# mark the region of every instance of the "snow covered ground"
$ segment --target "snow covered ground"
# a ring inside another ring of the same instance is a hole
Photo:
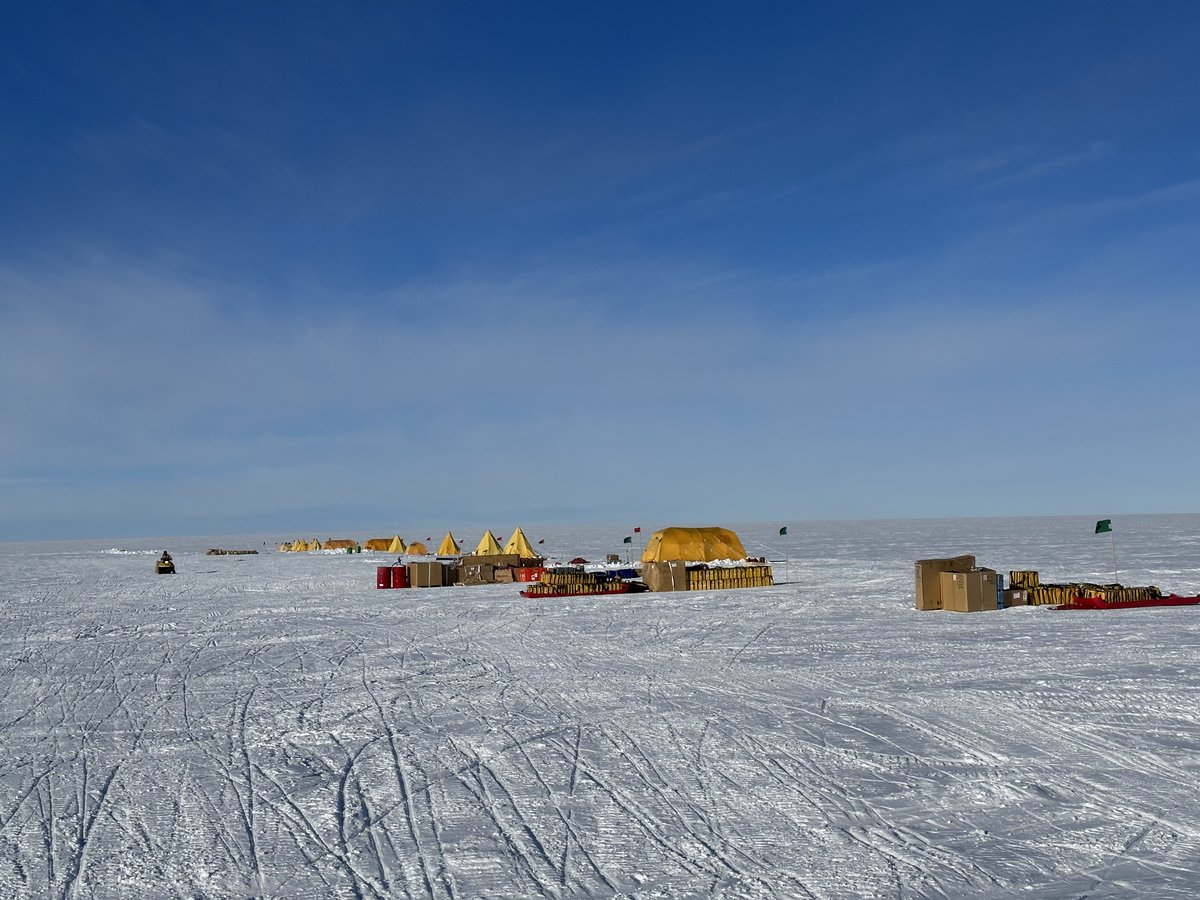
[[[913,610],[913,560],[969,552],[994,569],[1037,568],[1046,580],[1112,580],[1112,546],[1088,518],[735,525],[750,552],[776,558],[776,588],[710,593],[523,600],[515,586],[376,591],[373,571],[384,555],[280,554],[273,549],[287,535],[0,545],[0,897],[1075,897],[1195,897],[1200,877],[1200,609],[1186,608],[1085,613],[1033,608],[969,615]],[[1114,518],[1121,581],[1190,594],[1200,592],[1200,515]],[[564,558],[616,552],[627,529],[525,529]],[[170,548],[180,574],[155,577],[153,558]],[[258,556],[204,557],[208,546],[260,548]]]

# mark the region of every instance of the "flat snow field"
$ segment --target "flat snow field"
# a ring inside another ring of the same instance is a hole
[[[1200,879],[1200,608],[1165,608],[1102,613],[1029,608],[967,615],[913,610],[913,560],[969,552],[994,569],[1038,568],[1044,581],[1112,581],[1112,545],[1088,518],[809,523],[735,525],[750,552],[776,558],[777,587],[724,592],[523,600],[516,585],[377,591],[373,572],[384,554],[278,554],[278,535],[0,545],[0,897],[1155,897],[1196,897]],[[1200,592],[1200,515],[1113,518],[1121,582],[1189,594]],[[619,550],[627,528],[525,530],[561,558]],[[153,560],[164,547],[175,555],[178,576],[154,576]],[[259,556],[205,557],[207,546],[259,548]]]

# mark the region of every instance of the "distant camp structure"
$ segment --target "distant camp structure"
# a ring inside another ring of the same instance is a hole
[[[459,575],[463,584],[505,583],[536,580],[542,571],[545,559],[534,551],[522,529],[518,527],[513,532],[506,544],[502,549],[491,529],[486,530],[472,553],[461,557],[459,561]]]
[[[655,532],[649,540],[642,556],[642,578],[651,591],[697,591],[769,586],[773,584],[772,568],[763,560],[749,558],[737,533],[722,527],[683,527],[673,526]]]
[[[462,552],[460,547],[453,537],[452,533],[448,531],[439,546],[436,555],[439,557],[454,557],[461,556]]]
[[[420,556],[429,555],[429,552],[425,544],[419,541],[416,541],[409,543],[405,552],[409,555],[416,556]]]
[[[286,541],[279,544],[278,552],[307,552],[321,550],[342,551],[348,553],[360,553],[362,548],[357,541],[350,539],[328,539],[323,543],[315,539],[308,541],[299,539],[292,541]]]

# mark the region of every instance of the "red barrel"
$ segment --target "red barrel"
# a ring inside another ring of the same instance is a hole
[[[408,572],[406,566],[392,566],[391,587],[396,588],[409,588]]]
[[[393,587],[393,571],[392,567],[377,567],[377,589],[388,589]]]

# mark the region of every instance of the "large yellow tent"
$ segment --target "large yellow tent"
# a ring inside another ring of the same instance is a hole
[[[669,527],[656,532],[651,536],[642,556],[642,562],[655,562],[671,560],[682,560],[694,562],[707,562],[724,559],[743,560],[747,558],[747,554],[738,536],[731,530],[718,527]]]
[[[389,553],[403,554],[406,550],[406,546],[402,539],[397,535],[395,535],[389,544],[387,549]]]
[[[478,556],[489,556],[501,554],[501,549],[494,535],[489,528],[481,539],[475,550],[473,555]]]
[[[388,551],[391,539],[383,538],[373,538],[367,540],[363,546],[366,551]]]
[[[518,527],[509,539],[503,550],[503,554],[515,554],[523,558],[535,558],[537,555],[530,545],[522,530]]]
[[[453,537],[452,533],[448,531],[442,541],[437,551],[437,556],[456,556],[461,555],[461,549]]]
[[[424,543],[417,541],[411,542],[413,543],[408,544],[406,552],[410,555],[428,555],[429,551]]]
[[[326,539],[323,549],[329,550],[336,549],[346,549],[356,546],[356,541],[349,539]]]

